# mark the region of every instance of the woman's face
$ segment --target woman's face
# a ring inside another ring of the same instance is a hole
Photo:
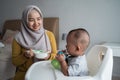
[[[33,9],[28,15],[28,26],[31,30],[36,31],[40,29],[41,26],[42,28],[43,23],[43,19],[42,18],[38,12],[39,11],[37,11]]]

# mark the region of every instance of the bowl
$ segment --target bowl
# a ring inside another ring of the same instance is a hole
[[[43,59],[48,56],[49,52],[46,52],[42,50],[32,50],[34,53],[36,58],[41,59]]]

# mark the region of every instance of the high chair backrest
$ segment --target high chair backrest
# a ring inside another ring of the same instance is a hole
[[[99,79],[102,80],[111,80],[112,72],[113,64],[113,60],[112,49],[108,47],[100,45],[96,45],[94,46],[90,49],[90,50],[87,55],[87,60],[88,64],[89,74],[91,76],[97,76],[98,77],[99,75],[99,78],[105,78],[103,79]]]

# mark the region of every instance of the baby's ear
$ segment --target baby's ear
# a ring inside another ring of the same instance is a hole
[[[82,48],[78,45],[76,47],[77,52],[78,51]]]
[[[80,49],[76,46],[75,49],[77,51]]]
[[[84,51],[83,47],[81,45],[77,45],[79,46],[76,46],[76,50],[79,51]]]

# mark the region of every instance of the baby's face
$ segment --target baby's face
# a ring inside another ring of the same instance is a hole
[[[78,56],[83,55],[83,45],[77,42],[76,43],[77,39],[75,42],[75,37],[74,39],[73,35],[69,35],[68,37],[67,35],[67,43],[66,48],[69,55],[74,56]]]
[[[72,36],[68,36],[67,39],[67,43],[66,48],[69,55],[73,55],[74,57],[75,54],[76,46],[73,40]]]

